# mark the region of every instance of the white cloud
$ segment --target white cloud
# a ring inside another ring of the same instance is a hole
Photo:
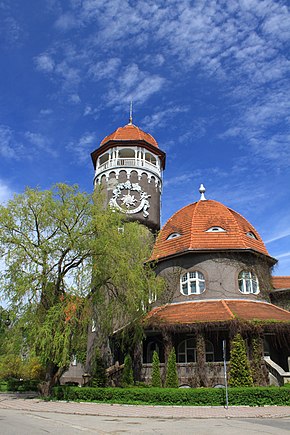
[[[115,83],[113,83],[111,88],[107,95],[106,100],[108,101],[107,105],[118,107],[123,104],[128,102],[132,98],[134,102],[145,102],[150,96],[159,91],[164,85],[166,80],[161,76],[140,70],[137,64],[134,63],[127,66],[122,72]]]
[[[44,72],[49,73],[53,71],[55,67],[55,63],[51,56],[47,53],[43,53],[38,56],[34,58],[35,63],[37,70]]]
[[[190,107],[182,106],[175,106],[171,104],[168,108],[156,110],[155,113],[146,116],[142,121],[142,125],[144,129],[150,129],[152,132],[156,126],[161,127],[162,127],[168,124],[172,118],[174,118],[177,113],[184,113],[188,111]]]
[[[14,192],[11,189],[4,181],[0,179],[0,204],[6,203],[8,200],[12,198]]]
[[[96,134],[92,132],[85,132],[79,139],[75,141],[71,141],[66,147],[67,150],[72,153],[75,157],[75,162],[82,163],[88,160],[91,151],[92,152],[96,147]]]
[[[9,158],[13,158],[15,155],[15,150],[13,145],[14,141],[14,135],[12,129],[7,126],[3,125],[0,125],[0,154],[2,157]]]
[[[106,61],[101,61],[94,64],[89,68],[89,74],[92,75],[95,80],[100,80],[104,78],[108,78],[109,77],[114,78],[119,69],[121,64],[121,60],[118,58],[111,58]]]
[[[63,31],[67,31],[79,26],[80,23],[72,13],[63,13],[65,14],[61,14],[57,19],[55,23],[55,27],[60,30]]]
[[[51,147],[51,143],[50,139],[43,135],[42,134],[28,131],[26,132],[25,132],[24,136],[30,143],[36,147],[36,149],[40,150],[49,154],[54,157],[57,157],[57,152]]]

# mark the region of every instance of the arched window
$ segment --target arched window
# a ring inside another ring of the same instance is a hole
[[[239,274],[238,279],[239,289],[241,293],[248,294],[255,294],[259,293],[259,284],[257,276],[253,272],[247,271],[241,271]]]
[[[204,276],[201,272],[197,271],[192,271],[194,272],[188,272],[182,275],[180,284],[181,286],[181,293],[185,295],[195,294],[199,294],[203,292],[205,289],[205,280]]]
[[[178,345],[177,352],[177,362],[179,363],[183,363],[196,362],[196,352],[195,341],[192,337],[183,341]]]

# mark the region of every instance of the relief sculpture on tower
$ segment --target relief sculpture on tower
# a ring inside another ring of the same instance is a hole
[[[143,211],[144,218],[147,218],[149,215],[149,211],[150,205],[149,201],[150,195],[147,194],[147,192],[143,191],[141,187],[138,183],[131,183],[129,180],[124,183],[119,183],[113,191],[113,195],[109,202],[109,204],[112,208],[116,208],[122,212],[128,214],[135,214]]]

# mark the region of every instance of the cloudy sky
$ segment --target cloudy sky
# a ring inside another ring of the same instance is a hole
[[[206,198],[220,201],[244,215],[257,229],[263,238],[271,255],[280,260],[275,274],[290,275],[290,140],[289,127],[290,115],[289,98],[290,92],[289,65],[290,13],[285,0],[30,0],[0,0],[0,42],[1,58],[0,81],[0,202],[5,201],[15,192],[22,192],[26,186],[46,188],[57,182],[77,183],[86,191],[92,191],[93,170],[90,154],[105,136],[128,122],[129,100],[134,100],[134,123],[154,136],[168,157],[164,180],[162,219],[163,223],[179,208],[199,199],[198,188],[200,183],[206,184]]]

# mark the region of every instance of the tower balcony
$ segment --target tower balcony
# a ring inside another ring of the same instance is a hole
[[[147,170],[161,178],[161,171],[159,163],[157,160],[153,163],[147,160],[134,158],[116,158],[114,159],[110,159],[103,163],[97,165],[96,169],[95,176],[97,176],[109,169],[117,168],[120,169],[123,167],[130,168],[142,169]]]

